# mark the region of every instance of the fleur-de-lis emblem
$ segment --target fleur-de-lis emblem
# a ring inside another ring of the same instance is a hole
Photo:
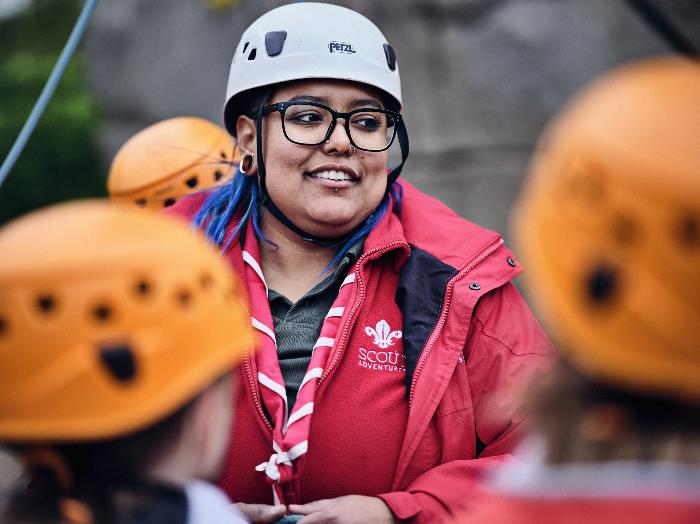
[[[365,329],[366,334],[373,337],[373,343],[380,348],[384,349],[394,344],[393,339],[397,339],[402,337],[402,331],[398,330],[392,331],[388,323],[382,319],[376,325],[376,329],[368,326]]]

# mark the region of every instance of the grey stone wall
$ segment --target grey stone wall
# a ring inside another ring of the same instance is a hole
[[[355,9],[372,19],[385,33],[398,54],[404,91],[405,113],[411,140],[411,154],[404,176],[460,213],[483,225],[505,232],[508,209],[517,191],[535,141],[546,122],[567,97],[595,75],[624,61],[668,51],[667,46],[622,0],[347,0],[336,3]],[[234,8],[217,12],[205,7],[203,0],[102,0],[86,42],[92,82],[109,115],[101,137],[107,159],[133,132],[155,121],[177,115],[197,115],[219,122],[230,58],[244,28],[262,13],[286,2],[269,0],[240,0]],[[700,16],[700,1],[657,1],[687,34],[696,35]]]

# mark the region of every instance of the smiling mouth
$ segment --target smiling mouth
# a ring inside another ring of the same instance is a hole
[[[320,179],[334,181],[354,181],[353,177],[349,174],[345,172],[332,170],[328,170],[311,173],[307,173],[306,175],[311,178],[316,179]]]

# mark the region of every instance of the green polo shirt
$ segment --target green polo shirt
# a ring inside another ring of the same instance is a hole
[[[273,290],[269,290],[268,298],[273,320],[280,368],[284,379],[288,403],[288,411],[292,409],[300,386],[309,364],[313,348],[318,338],[326,315],[337,297],[341,285],[350,267],[361,254],[364,246],[364,239],[361,239],[351,247],[332,274],[315,286],[295,303]]]

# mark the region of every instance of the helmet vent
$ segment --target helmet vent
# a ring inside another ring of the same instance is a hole
[[[176,299],[179,304],[184,308],[189,307],[192,302],[192,294],[189,290],[185,289],[180,289],[176,294]]]
[[[222,179],[224,175],[223,174],[220,170],[216,170],[214,174],[214,180],[217,181],[221,180]]]
[[[589,175],[588,176],[582,175],[571,180],[571,191],[581,200],[584,205],[597,206],[605,199],[604,186],[601,180],[597,177]]]
[[[229,159],[228,158],[227,155],[225,151],[221,151],[220,154],[221,158],[225,160]]]
[[[168,207],[173,205],[176,203],[176,199],[174,198],[168,198],[164,200],[163,207]]]
[[[56,302],[55,298],[51,295],[40,295],[36,300],[36,304],[37,308],[42,314],[47,315],[53,313],[56,309]]]
[[[200,279],[200,284],[201,288],[205,290],[210,288],[214,285],[214,280],[211,274],[207,272],[205,272],[201,274]]]
[[[8,330],[8,323],[6,319],[2,317],[0,317],[0,336],[3,336],[7,334]]]
[[[145,297],[149,296],[152,292],[152,287],[151,283],[144,279],[145,280],[140,280],[136,283],[135,287],[135,291],[138,296]]]
[[[253,48],[248,56],[248,60],[250,61],[255,60],[256,56],[256,48]]]
[[[237,298],[236,288],[234,287],[230,287],[225,293],[224,299],[228,302],[234,302]]]
[[[265,36],[265,46],[267,54],[270,57],[277,56],[282,52],[283,46],[287,36],[287,31],[274,31],[272,32],[267,32]]]
[[[246,42],[244,45],[242,52],[244,54],[246,51],[248,47],[250,42]]]
[[[627,216],[620,215],[615,218],[613,225],[613,229],[615,238],[620,244],[627,245],[634,243],[639,236],[640,231],[636,223]]]
[[[394,51],[391,45],[385,43],[383,46],[388,66],[391,71],[396,71],[396,56]]]
[[[116,379],[121,382],[129,382],[134,379],[136,372],[136,365],[133,350],[130,345],[122,343],[122,344],[105,345],[100,347],[100,358],[101,362],[107,371]]]
[[[195,188],[198,184],[198,179],[196,175],[189,178],[185,181],[185,184],[190,188]]]
[[[691,216],[689,216],[681,220],[679,231],[680,242],[686,247],[692,248],[696,248],[700,247],[700,220]]]
[[[589,276],[587,284],[588,297],[593,305],[601,305],[607,302],[617,294],[618,282],[618,277],[617,272],[613,267],[606,265],[601,265],[593,270]]]
[[[136,205],[140,207],[146,207],[147,203],[147,200],[142,198],[143,199],[137,199],[135,202]]]
[[[95,320],[99,323],[106,323],[112,318],[113,314],[112,308],[106,304],[97,304],[92,310],[92,315]]]

